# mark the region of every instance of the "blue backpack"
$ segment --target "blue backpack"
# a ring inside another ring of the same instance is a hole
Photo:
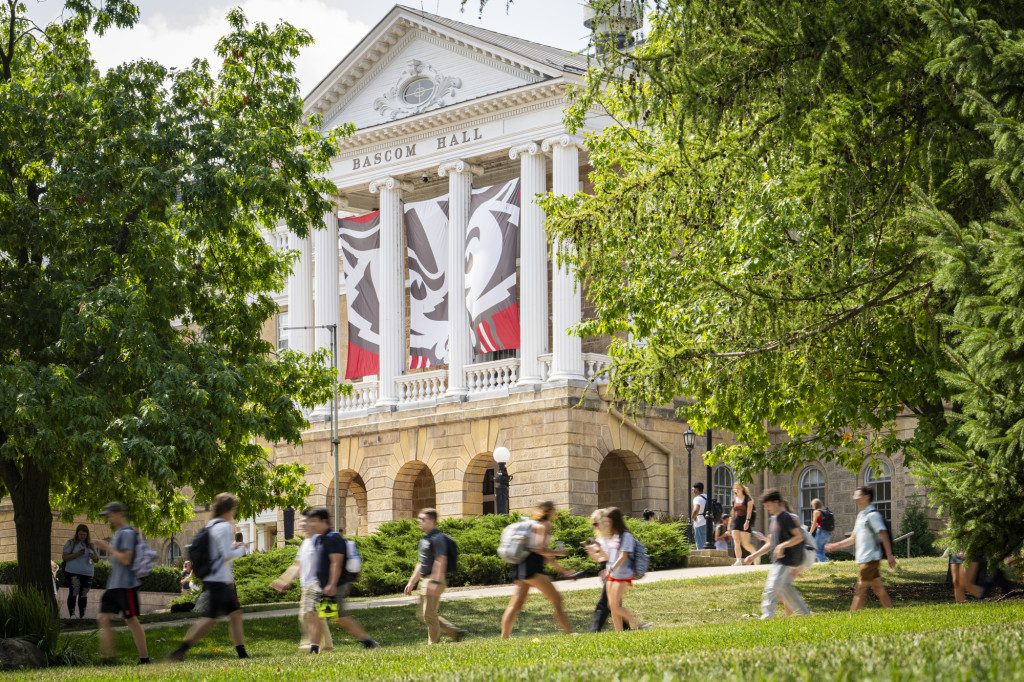
[[[633,567],[634,579],[640,579],[644,577],[648,571],[650,562],[648,553],[645,546],[641,543],[633,535],[634,543],[634,549],[631,556]]]

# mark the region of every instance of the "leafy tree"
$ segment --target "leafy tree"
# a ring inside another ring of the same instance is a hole
[[[320,358],[278,353],[260,337],[262,326],[277,309],[271,294],[282,287],[294,256],[276,252],[261,238],[261,229],[282,223],[299,236],[321,220],[332,186],[321,177],[337,147],[335,138],[317,133],[318,119],[305,120],[291,61],[311,36],[286,24],[249,26],[239,10],[229,12],[231,32],[216,44],[221,67],[214,76],[205,60],[177,72],[143,59],[100,73],[91,58],[86,32],[131,26],[138,14],[128,0],[66,0],[65,18],[40,29],[25,18],[25,5],[9,0],[0,7],[0,225],[0,492],[13,500],[21,584],[47,585],[52,509],[95,514],[107,500],[122,499],[134,524],[151,533],[172,532],[191,516],[192,504],[207,502],[222,489],[239,493],[243,515],[271,506],[298,504],[309,492],[301,466],[275,464],[257,440],[297,442],[305,420],[295,402],[308,406],[327,399],[332,376]]]

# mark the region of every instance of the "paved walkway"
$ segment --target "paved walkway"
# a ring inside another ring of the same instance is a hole
[[[696,567],[649,572],[642,580],[642,584],[670,580],[689,579],[720,576],[762,571],[767,569],[768,565],[753,566]],[[441,601],[454,601],[492,597],[508,597],[516,590],[513,584],[472,588],[456,588],[446,591]],[[353,599],[346,602],[346,609],[356,610],[414,605],[418,603],[418,596],[399,596],[380,599],[364,600]],[[558,581],[554,584],[559,591],[566,592],[601,588],[600,578],[592,577],[573,581]],[[273,618],[297,615],[297,608],[293,606],[288,608],[269,610],[245,614],[245,619]],[[143,624],[145,629],[186,626],[195,623],[195,618]]]

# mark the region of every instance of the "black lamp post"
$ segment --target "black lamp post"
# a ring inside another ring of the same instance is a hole
[[[695,444],[696,433],[688,427],[687,431],[683,435],[683,442],[687,452],[687,491],[685,499],[689,501],[692,490],[691,470],[692,468],[692,450]],[[689,524],[689,538],[692,542],[693,536],[693,531],[690,507],[687,505],[688,512],[687,517]]]
[[[494,476],[495,492],[495,500],[496,512],[499,514],[509,514],[509,485],[512,479],[508,474],[505,465],[510,459],[510,451],[505,447],[501,446],[494,449],[493,458],[498,465],[498,469]]]
[[[706,541],[703,549],[712,550],[716,547],[713,540],[713,534],[714,524],[719,522],[719,519],[713,519],[710,511],[712,507],[711,502],[713,500],[712,491],[712,466],[706,463],[706,484],[707,502],[705,508],[705,513],[707,526]],[[712,448],[712,432],[709,427],[706,433],[706,440],[707,452],[710,452]]]

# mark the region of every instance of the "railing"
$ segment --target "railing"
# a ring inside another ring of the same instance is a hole
[[[396,381],[398,391],[399,404],[403,405],[435,400],[443,396],[447,389],[448,369],[443,369],[400,376]]]
[[[469,365],[465,368],[467,385],[469,394],[486,393],[507,390],[516,384],[519,376],[519,358],[507,358],[488,362]]]
[[[910,538],[915,534],[914,530],[896,538],[892,542],[892,549],[895,553],[895,544],[900,541],[906,540],[907,546],[907,558],[910,558],[911,554],[911,543]]]
[[[352,385],[352,393],[347,395],[343,394],[339,396],[339,413],[364,411],[374,406],[378,398],[378,381],[365,381]]]
[[[611,366],[611,358],[607,355],[592,353],[585,353],[582,355],[584,366],[584,376],[588,381],[593,380],[599,384],[604,384],[608,383],[607,375],[599,373]],[[538,359],[540,363],[540,372],[542,381],[547,381],[552,369],[553,354],[538,355]]]
[[[542,381],[547,381],[548,377],[550,376],[553,359],[553,354],[549,353],[547,354],[539,355],[538,358],[540,365],[540,373]]]

